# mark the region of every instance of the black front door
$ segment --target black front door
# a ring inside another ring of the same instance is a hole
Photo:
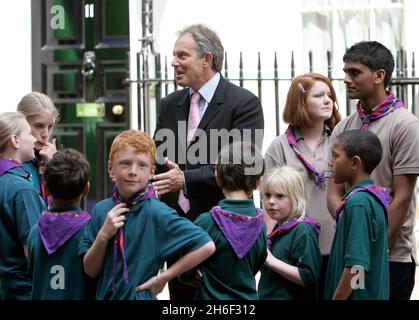
[[[128,76],[129,26],[128,0],[32,0],[32,81],[33,91],[39,91],[49,95],[60,111],[61,117],[54,133],[58,145],[75,148],[85,154],[91,166],[91,191],[86,203],[87,209],[91,209],[94,203],[110,195],[111,189],[106,167],[110,144],[117,133],[129,126],[129,106],[128,87],[125,80]]]

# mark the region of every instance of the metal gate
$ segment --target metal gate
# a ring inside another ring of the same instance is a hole
[[[159,54],[153,54],[150,52],[143,52],[138,54],[139,67],[138,70],[138,81],[139,103],[138,108],[143,119],[144,125],[142,129],[152,134],[150,130],[155,119],[159,112],[158,108],[161,98],[178,89],[171,67],[168,66],[169,63],[166,55],[163,59]],[[289,84],[295,76],[295,69],[294,54],[291,52],[291,60],[289,63],[289,77],[279,77],[277,55],[275,51],[272,62],[271,60],[273,78],[262,74],[261,70],[262,62],[259,55],[258,60],[254,62],[253,68],[257,70],[257,78],[247,78],[243,76],[245,68],[252,68],[249,66],[244,67],[242,52],[234,62],[239,64],[239,78],[229,78],[229,64],[233,62],[228,59],[227,53],[225,53],[224,66],[222,73],[226,79],[240,86],[249,89],[261,99],[272,101],[268,105],[273,105],[275,109],[275,119],[274,123],[276,130],[276,135],[280,135],[280,121],[282,106],[279,102],[280,96],[285,97],[287,92],[279,89],[281,83]],[[417,117],[419,114],[419,78],[416,78],[414,53],[411,63],[410,73],[408,72],[406,55],[406,51],[402,49],[398,51],[395,74],[390,83],[390,87],[395,93]],[[342,115],[348,115],[354,111],[354,105],[346,97],[345,101],[340,101],[341,110],[345,110]],[[329,58],[328,60],[328,77],[334,85],[337,83],[343,83],[343,78],[333,78],[330,71],[334,69]],[[312,53],[307,53],[310,67],[306,72],[321,72],[312,69]],[[270,96],[266,98],[264,88],[269,85],[274,87],[273,92],[270,92]],[[151,114],[151,110],[155,110],[156,115]],[[267,108],[262,101],[262,107]],[[329,51],[327,57],[331,56]]]
[[[258,96],[261,101],[265,112],[271,112],[272,116],[268,120],[265,116],[265,126],[274,126],[276,135],[281,133],[280,121],[283,105],[280,101],[286,97],[289,85],[292,80],[296,75],[294,52],[290,52],[290,61],[278,61],[276,52],[270,53],[272,60],[263,62],[259,51],[256,61],[247,62],[245,67],[244,60],[245,52],[240,52],[238,56],[231,58],[226,51],[224,59],[223,76],[228,80],[240,86],[248,89]],[[162,56],[154,50],[153,39],[153,0],[142,0],[142,9],[142,49],[137,55],[137,73],[138,95],[139,128],[153,135],[153,127],[159,112],[160,100],[170,93],[178,89],[175,79],[174,71],[170,64],[171,57]],[[413,51],[409,62],[407,58],[407,52],[402,48],[396,53],[396,66],[390,86],[397,96],[403,100],[406,107],[417,116],[419,115],[419,79],[416,75],[415,64],[415,55]],[[327,70],[313,70],[313,59],[316,59],[311,52],[306,53],[308,69],[303,72],[317,72],[327,75],[335,87],[343,86],[343,78],[333,77],[332,72],[334,66],[331,58],[332,54],[328,50],[327,55]],[[339,101],[341,113],[347,116],[355,110],[355,101],[349,101],[345,93],[344,101]],[[289,65],[288,75],[279,77],[278,64]],[[252,70],[256,77],[244,77],[245,70]],[[239,77],[229,77],[232,64]],[[267,69],[269,74],[262,74],[262,64],[272,66]]]

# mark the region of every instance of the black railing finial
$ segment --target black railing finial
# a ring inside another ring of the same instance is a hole
[[[165,60],[164,75],[164,79],[166,80],[170,79],[168,77],[168,64],[167,57],[165,54]],[[169,82],[165,81],[165,96],[167,96],[169,94],[168,89],[168,83]]]
[[[401,49],[397,50],[396,59],[396,76],[399,77],[401,76],[401,50],[399,50]]]
[[[312,73],[313,71],[313,53],[311,49],[308,54],[309,54],[309,72]]]
[[[228,74],[228,65],[227,56],[227,52],[225,52],[224,70],[225,79],[227,80],[229,79]]]
[[[291,51],[291,78],[294,78],[295,76],[295,70],[294,55],[294,51]]]
[[[258,65],[257,69],[258,69],[257,75],[258,91],[258,96],[261,101],[262,99],[262,82],[261,67],[261,63],[260,52],[258,52]]]
[[[332,55],[330,50],[327,50],[327,62],[328,78],[331,79],[332,77]]]
[[[239,67],[239,79],[240,87],[243,87],[243,63],[242,52],[240,52]]]
[[[280,130],[280,122],[279,97],[279,86],[278,71],[277,54],[275,51],[274,60],[274,88],[275,94],[275,120],[276,136],[279,136]]]
[[[155,74],[158,81],[157,82],[155,85],[155,93],[156,101],[159,103],[161,101],[162,95],[162,78],[161,61],[161,57],[160,53],[156,55],[155,60],[155,66],[156,70]],[[157,117],[160,113],[160,111],[157,107]]]

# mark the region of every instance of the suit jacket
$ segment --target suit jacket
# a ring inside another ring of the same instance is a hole
[[[243,133],[242,129],[252,129],[247,131],[252,133],[251,139],[260,149],[262,145],[264,122],[262,106],[258,98],[252,93],[227,81],[221,75],[220,80],[213,97],[208,106],[201,120],[194,138],[188,147],[186,145],[187,125],[190,103],[189,88],[177,91],[162,99],[154,139],[156,143],[159,161],[166,156],[172,161],[176,162],[184,172],[188,198],[190,202],[190,211],[187,215],[189,219],[193,220],[201,213],[208,211],[224,197],[222,191],[216,184],[214,176],[214,169],[219,151],[227,142],[221,142],[214,130],[210,135],[210,129],[225,129],[229,131],[235,128],[237,133]],[[177,203],[179,192],[173,192],[162,196],[161,200],[183,214]],[[168,170],[162,166],[157,166],[157,172],[163,172]],[[257,136],[254,129],[261,129]],[[229,142],[234,140],[230,137]]]

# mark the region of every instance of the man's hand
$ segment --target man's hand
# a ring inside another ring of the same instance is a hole
[[[393,177],[393,198],[390,204],[388,211],[388,248],[391,251],[396,241],[400,236],[401,231],[408,212],[413,195],[414,195],[417,178],[417,175],[397,175]]]
[[[169,169],[169,171],[153,176],[153,181],[154,179],[153,185],[155,189],[158,193],[160,195],[170,192],[174,192],[178,191],[182,189],[184,185],[184,177],[182,171],[177,164],[171,161],[166,158],[165,160],[165,164]]]
[[[99,232],[102,237],[104,240],[108,240],[112,238],[116,233],[118,229],[122,227],[124,224],[125,216],[122,214],[129,211],[128,207],[127,209],[125,203],[120,203],[114,207],[108,212],[104,223],[102,227]]]
[[[44,144],[37,142],[37,144],[40,148],[39,149],[39,153],[42,157],[43,158],[47,160],[45,161],[49,161],[57,151],[56,144],[56,140],[55,138],[50,142],[48,142]]]

